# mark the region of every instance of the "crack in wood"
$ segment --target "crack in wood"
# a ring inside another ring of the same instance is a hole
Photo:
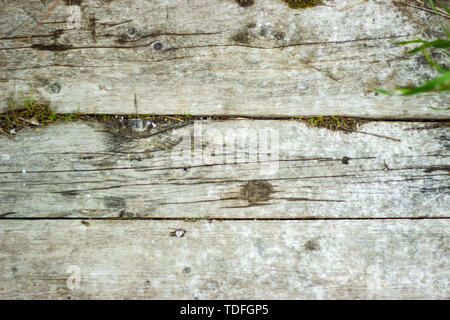
[[[234,218],[212,217],[200,217],[196,218],[176,217],[144,217],[139,217],[130,218],[118,217],[64,217],[16,217],[0,218],[0,220],[9,220],[14,221],[18,220],[29,221],[59,221],[57,220],[66,221],[79,221],[89,219],[89,221],[166,221],[185,221],[189,222],[208,221],[285,221],[366,221],[403,220],[450,220],[450,216],[439,217],[421,216],[416,216],[406,217],[402,216],[378,217],[313,217],[279,218],[281,217],[271,218]]]

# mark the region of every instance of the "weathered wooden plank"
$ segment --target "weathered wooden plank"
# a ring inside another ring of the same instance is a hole
[[[361,126],[353,134],[309,127],[298,121],[255,120],[199,121],[174,124],[154,123],[150,120],[131,120],[126,122],[100,123],[62,123],[42,129],[24,131],[13,138],[0,138],[0,216],[5,217],[77,217],[82,218],[123,217],[242,218],[302,218],[444,217],[449,214],[449,124],[420,122],[370,122]]]
[[[449,238],[450,225],[448,220],[390,221],[229,221],[225,222],[137,221],[90,221],[88,226],[76,220],[40,221],[8,221],[0,222],[0,299],[30,298],[75,299],[117,298],[122,299],[381,299],[450,299]],[[184,237],[170,236],[172,231],[185,229]],[[78,273],[80,281],[78,290],[74,280]]]
[[[315,8],[304,10],[292,10],[280,0],[260,0],[250,7],[242,8],[234,0],[152,1],[118,0],[114,1],[92,0],[78,1],[79,6],[66,6],[63,1],[43,22],[27,43],[26,39],[53,3],[34,0],[0,2],[0,111],[4,111],[10,96],[20,97],[20,92],[33,93],[49,102],[60,112],[113,113],[182,114],[203,115],[207,114],[279,116],[294,115],[339,115],[381,118],[448,118],[448,112],[431,110],[428,106],[448,107],[449,94],[412,97],[388,97],[375,94],[372,89],[378,87],[388,88],[415,84],[434,75],[434,71],[419,54],[415,56],[406,55],[403,47],[388,45],[387,40],[404,40],[419,37],[438,37],[443,35],[436,16],[420,10],[401,6],[390,1],[372,1],[345,11],[338,11],[354,1],[325,1]]]

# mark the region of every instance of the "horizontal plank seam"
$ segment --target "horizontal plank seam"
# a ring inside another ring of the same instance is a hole
[[[178,217],[138,217],[132,218],[110,217],[101,218],[97,217],[93,218],[85,217],[83,218],[77,217],[9,217],[1,218],[3,216],[9,215],[15,213],[9,212],[0,216],[0,221],[11,220],[45,220],[43,221],[65,220],[84,221],[82,220],[97,221],[153,221],[182,221],[186,222],[209,221],[331,221],[335,220],[342,221],[353,221],[376,220],[450,220],[450,217],[428,217],[424,216],[414,217],[340,217],[336,218],[328,217],[307,217],[285,218],[222,218],[218,217],[216,218],[210,217],[200,218]]]
[[[188,117],[190,118],[184,122],[193,121],[205,121],[209,120],[216,121],[243,120],[280,120],[299,121],[298,117],[306,118],[319,117],[328,117],[328,115],[323,115],[319,114],[315,115],[289,115],[267,116],[232,114],[223,115],[209,114],[197,114]],[[339,115],[338,117],[343,119],[348,118],[358,120],[374,122],[406,122],[411,123],[415,122],[428,123],[445,123],[450,121],[450,113],[448,119],[436,118],[404,118],[398,117],[382,118],[360,117]],[[134,113],[135,114],[128,113],[124,114],[116,113],[82,113],[78,115],[89,117],[106,116],[118,117],[118,119],[123,116],[126,120],[131,115],[139,117],[134,119],[140,119],[141,117],[150,116],[155,118],[162,117],[176,117],[178,116],[183,117],[187,114],[156,114]],[[87,122],[85,123],[95,122],[95,120],[77,120],[77,122]],[[75,112],[57,112],[57,114],[78,114]],[[9,111],[7,110],[0,113],[1,114]],[[210,117],[214,117],[211,119],[206,119]]]

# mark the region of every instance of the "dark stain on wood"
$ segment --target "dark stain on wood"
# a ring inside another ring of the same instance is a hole
[[[447,193],[450,188],[449,186],[441,186],[443,187],[429,188],[421,188],[420,191],[421,193],[428,194],[438,194]]]
[[[240,31],[231,37],[231,40],[234,42],[242,44],[249,44],[250,42],[251,36],[249,32],[245,30],[244,31]]]
[[[49,51],[60,52],[70,50],[74,48],[72,45],[53,44],[53,45],[34,44],[30,47],[33,49],[39,50],[42,51]]]
[[[426,173],[430,173],[436,171],[447,171],[447,173],[450,173],[450,165],[443,165],[441,166],[431,166],[424,169],[425,174]]]
[[[95,158],[92,156],[82,156],[78,159],[83,160],[91,160]]]
[[[103,201],[105,207],[112,210],[120,212],[125,209],[126,205],[126,200],[120,197],[107,196],[109,197],[105,197]]]
[[[241,186],[240,195],[241,198],[246,200],[250,203],[253,204],[267,201],[271,198],[271,194],[274,192],[273,187],[270,183],[263,181],[251,181]]]
[[[122,210],[121,212],[120,210],[119,217],[122,218],[135,218],[138,216],[135,213],[124,210]]]
[[[50,80],[46,78],[43,78],[39,76],[35,76],[33,80],[34,83],[33,84],[34,87],[45,87],[50,85]]]
[[[68,6],[76,5],[79,6],[82,4],[83,0],[64,0],[65,4]]]
[[[276,40],[284,40],[285,36],[285,33],[280,31],[281,32],[276,32],[274,35],[274,36]]]
[[[183,268],[183,274],[187,274],[191,273],[191,267],[187,267]]]
[[[116,42],[120,44],[123,44],[128,42],[129,36],[128,34],[124,33],[122,34],[117,38]],[[107,36],[111,36],[109,35],[104,35]]]
[[[253,5],[254,5],[254,0],[236,0],[236,2],[239,6],[244,7],[249,7]]]
[[[75,190],[66,190],[68,191],[64,191],[60,192],[61,195],[70,197],[74,197],[80,194],[79,193],[79,192]]]
[[[304,248],[308,251],[316,251],[320,250],[320,246],[318,241],[316,240],[310,240],[305,243]]]
[[[192,124],[192,121],[187,121],[175,123],[169,123],[161,119],[146,119],[135,118],[131,119],[118,119],[105,123],[105,132],[108,132],[106,145],[110,146],[109,151],[122,152],[127,148],[133,140],[140,139],[145,139],[149,138],[148,143],[149,151],[170,150],[181,141],[181,137],[178,141],[172,141],[171,136],[172,130],[190,125]]]
[[[58,29],[54,31],[53,33],[53,37],[56,41],[63,33],[64,35],[64,30],[62,29]]]
[[[88,27],[91,33],[92,40],[95,42],[96,42],[96,24],[97,18],[96,20],[95,15],[91,15],[89,18],[89,25]]]

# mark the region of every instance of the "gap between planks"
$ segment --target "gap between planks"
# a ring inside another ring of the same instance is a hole
[[[213,218],[195,218],[173,217],[142,217],[130,218],[110,217],[100,218],[96,217],[92,218],[86,217],[87,218],[71,217],[57,217],[53,218],[45,217],[3,217],[12,213],[6,213],[0,216],[0,220],[17,220],[40,221],[54,221],[58,220],[84,221],[122,221],[126,222],[133,221],[174,221],[193,222],[206,221],[210,222],[219,221],[359,221],[382,220],[449,220],[450,217],[430,217],[426,216],[420,217],[372,217],[374,218],[366,217],[344,217],[334,218],[332,217],[328,218],[324,217],[284,218],[219,218],[221,217]]]

